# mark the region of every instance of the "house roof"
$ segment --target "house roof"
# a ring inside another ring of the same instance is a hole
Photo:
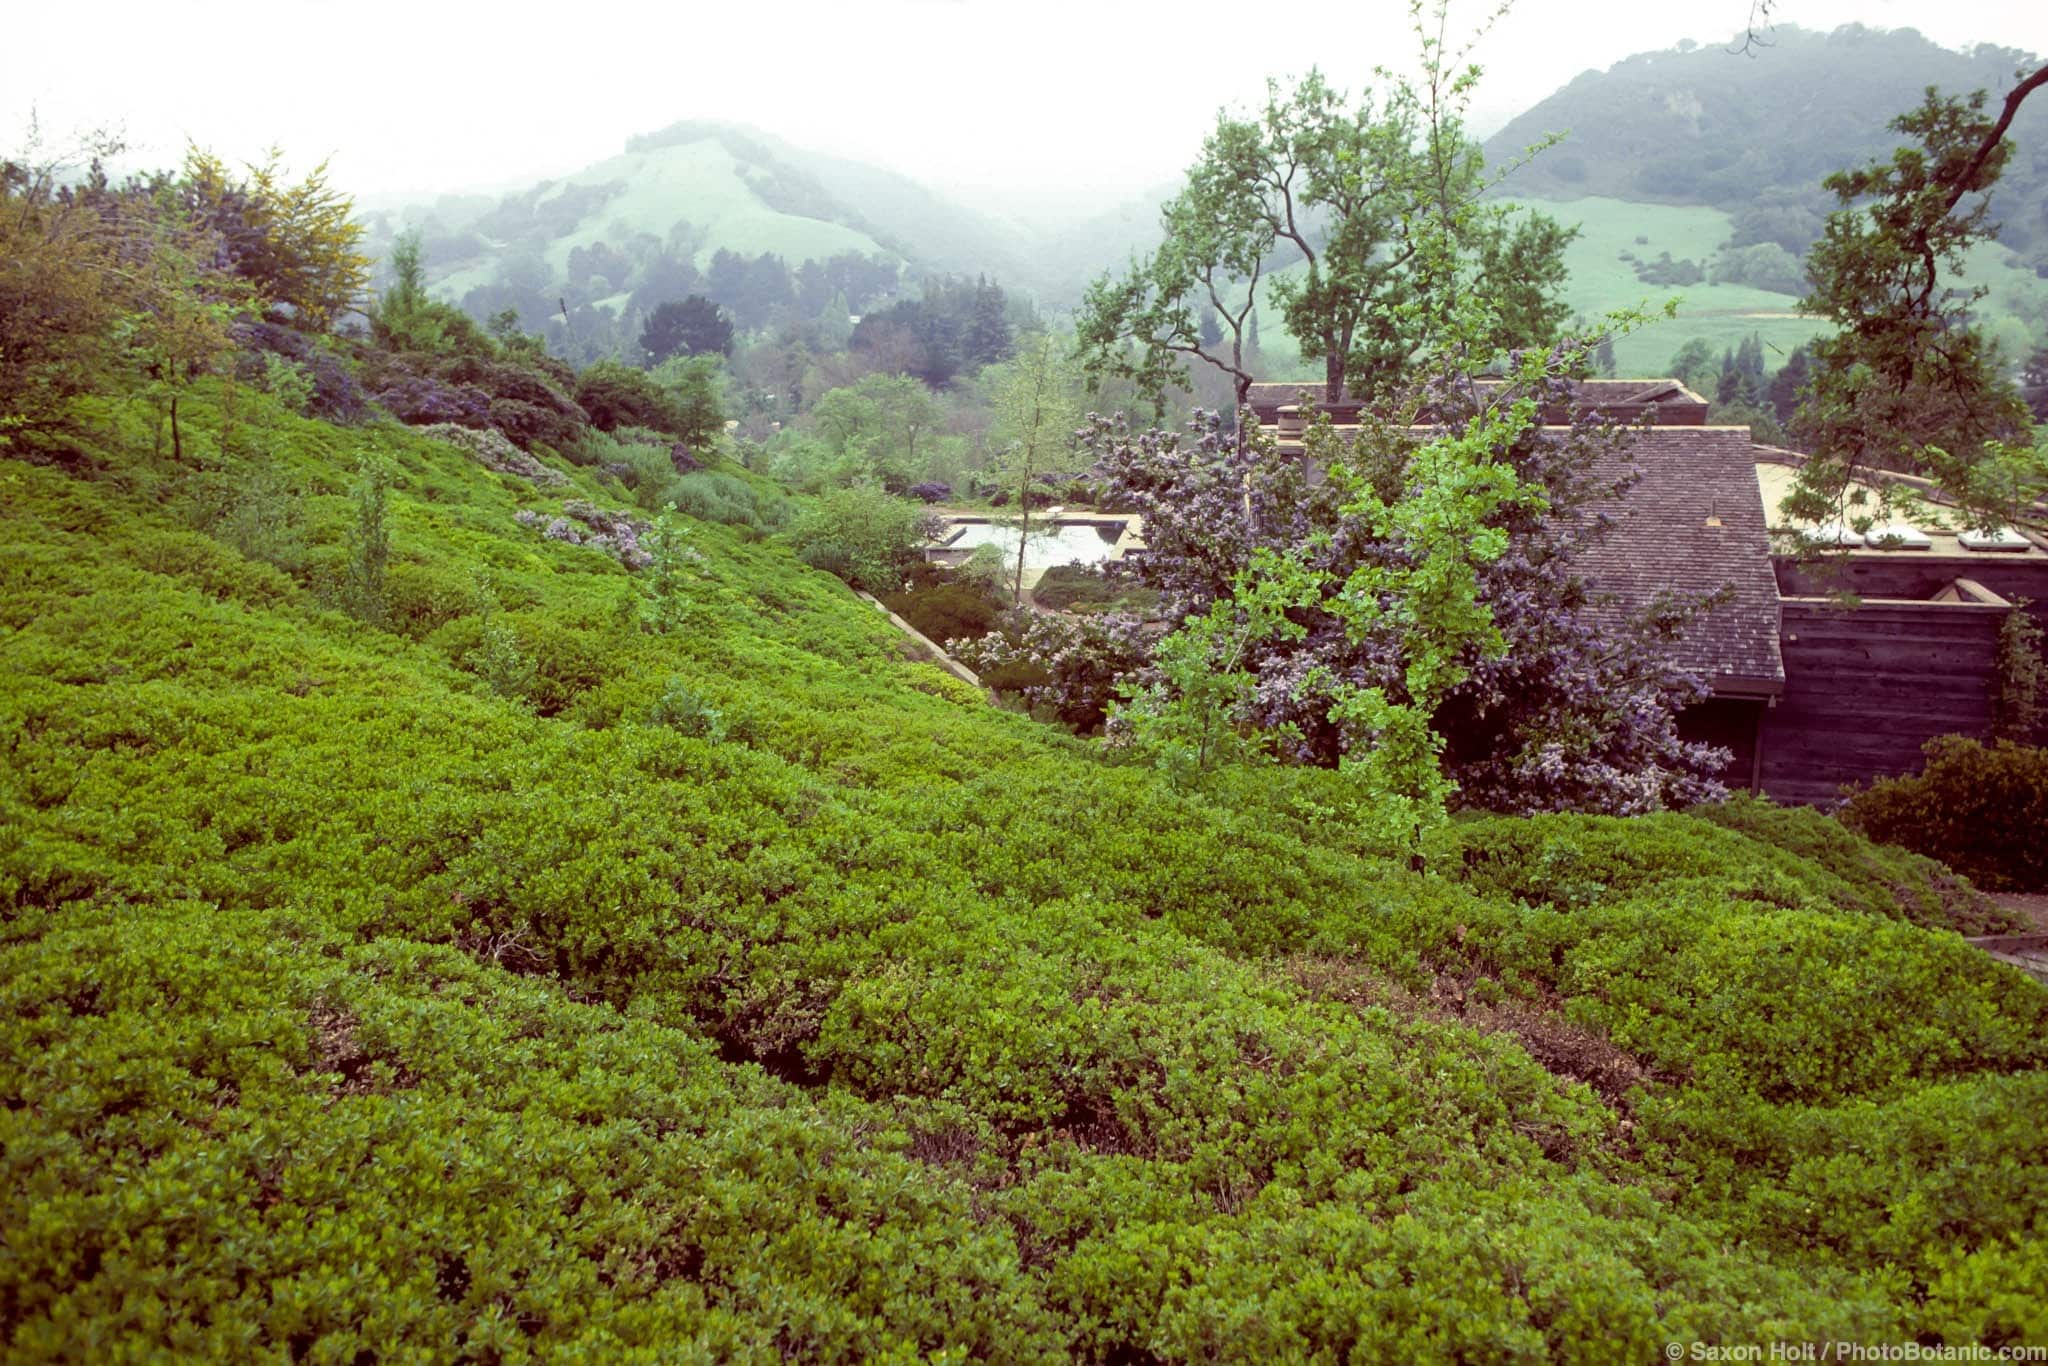
[[[1702,425],[1706,420],[1709,402],[1673,378],[1584,379],[1575,383],[1572,403],[1548,405],[1542,417],[1546,423],[1562,424],[1587,411],[1595,411],[1620,421],[1635,421],[1645,417],[1657,425]],[[1300,407],[1303,393],[1309,394],[1311,406],[1330,410],[1334,422],[1340,426],[1355,422],[1361,403],[1348,399],[1333,405],[1320,402],[1321,384],[1309,382],[1264,382],[1251,385],[1246,402],[1264,426],[1278,425],[1282,408]],[[1501,381],[1478,381],[1481,390],[1496,387]]]
[[[1850,481],[1850,490],[1862,500],[1857,510],[1877,521],[1880,507],[1878,484],[1887,484],[1918,494],[1926,503],[1920,510],[1895,508],[1887,520],[1860,536],[1834,535],[1848,529],[1839,523],[1823,529],[1836,539],[1834,554],[1854,558],[1897,558],[1902,554],[1924,554],[1931,558],[1946,557],[2048,560],[2042,530],[2012,527],[1997,550],[1986,550],[1961,536],[1964,520],[1949,508],[1950,500],[1937,483],[1925,478],[1890,471],[1877,476]],[[1777,538],[1774,548],[1784,553],[1796,549],[1796,532],[1815,533],[1816,527],[1787,518],[1781,508],[1808,457],[1798,452],[1760,445],[1755,448],[1766,520]],[[2032,510],[2037,527],[2048,520],[2048,505],[2037,503]],[[1909,538],[1904,543],[1892,538],[1901,532]]]
[[[1717,693],[1763,695],[1782,692],[1786,676],[1780,648],[1779,598],[1750,433],[1747,427],[1651,427],[1630,435],[1623,450],[1612,458],[1617,468],[1630,463],[1641,473],[1638,481],[1604,509],[1614,519],[1612,528],[1581,554],[1587,578],[1616,598],[1611,606],[1597,609],[1620,619],[1651,604],[1660,592],[1707,595],[1728,586],[1730,601],[1687,624],[1672,648],[1678,661],[1705,674]]]

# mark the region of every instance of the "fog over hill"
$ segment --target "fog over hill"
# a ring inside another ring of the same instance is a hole
[[[723,253],[724,305],[742,312],[741,261],[770,274],[786,270],[809,318],[838,293],[853,311],[917,293],[927,279],[987,277],[1053,315],[1074,307],[1088,281],[1157,242],[1157,206],[1175,190],[1171,179],[1118,195],[940,184],[741,123],[690,119],[629,138],[616,154],[501,195],[460,195],[368,213],[372,249],[381,256],[406,226],[420,231],[434,292],[483,319],[509,308],[557,341],[602,354],[659,303],[700,291]],[[1804,284],[1800,261],[1832,204],[1819,183],[1829,173],[1885,152],[1898,140],[1886,127],[1932,84],[1946,91],[2005,90],[2027,53],[1989,45],[1954,51],[1910,29],[1886,31],[1851,25],[1826,33],[1783,24],[1748,54],[1687,42],[1585,72],[1503,126],[1486,143],[1491,165],[1519,164],[1500,189],[1572,223],[1589,213],[1620,225],[1632,205],[1698,206],[1724,216],[1653,243],[1632,227],[1612,246],[1574,251],[1572,305],[1590,313],[1639,300],[1645,286],[1691,288],[1684,305],[1716,348],[1755,329],[1783,351],[1811,331],[1786,319]],[[2002,244],[1982,253],[1980,278],[1994,289],[1985,311],[2015,346],[2048,338],[2048,291],[2033,288],[2048,269],[2048,108],[2030,107],[2015,126],[2015,152],[1993,204]],[[1657,365],[1690,323],[1637,340],[1632,363]],[[766,282],[753,311],[762,321],[776,314],[777,285]],[[1207,123],[1185,125],[1183,164],[1196,156]],[[1276,374],[1292,363],[1285,341],[1268,349]],[[1522,153],[1556,133],[1561,140],[1531,158]]]
[[[773,254],[790,269],[856,256],[896,266],[904,283],[936,275],[989,275],[1058,309],[1073,301],[1092,274],[1154,240],[1156,205],[1171,191],[1167,186],[1069,218],[1021,222],[983,211],[891,170],[804,148],[752,127],[694,120],[630,139],[619,155],[503,195],[447,195],[428,203],[385,207],[366,214],[372,253],[382,258],[401,230],[419,232],[434,292],[482,317],[508,305],[536,315],[590,305],[620,316],[692,286],[722,252],[752,258]]]

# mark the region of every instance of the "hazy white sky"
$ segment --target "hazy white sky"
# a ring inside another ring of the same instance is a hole
[[[19,6],[0,65],[0,113],[11,145],[36,105],[48,129],[119,122],[152,164],[175,162],[187,138],[242,160],[276,142],[298,168],[331,154],[338,184],[364,198],[510,185],[577,168],[616,152],[626,137],[687,117],[748,122],[810,147],[870,160],[948,188],[1100,198],[1169,180],[1192,156],[1217,107],[1257,99],[1267,76],[1291,76],[1315,63],[1347,87],[1413,54],[1404,5],[1390,0],[1285,0],[1274,7],[1195,0],[744,0],[724,3],[442,5],[430,1],[232,0],[95,3]],[[1486,70],[1475,121],[1490,129],[1584,70],[1683,39],[1724,43],[1747,22],[1750,0],[1522,0],[1473,53]],[[1779,0],[1776,19],[1824,30],[1849,21],[1917,29],[1950,47],[1985,42],[2048,52],[2048,4],[2020,0]],[[1452,29],[1468,31],[1485,7],[1453,0]]]

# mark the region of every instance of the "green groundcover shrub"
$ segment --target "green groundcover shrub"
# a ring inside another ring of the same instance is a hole
[[[888,621],[780,543],[681,511],[691,546],[653,612],[649,571],[537,533],[573,499],[616,507],[624,481],[597,464],[546,488],[390,423],[340,430],[240,394],[240,446],[201,380],[187,438],[213,480],[154,458],[146,403],[96,399],[69,467],[0,463],[0,1358],[10,1360],[1649,1360],[1671,1342],[2047,1343],[2048,991],[1956,938],[1987,913],[1966,882],[1814,814],[1737,803],[1702,815],[1457,821],[1415,870],[1370,845],[1341,774],[1244,768],[1194,790],[999,708],[903,652]],[[370,459],[389,470],[382,613],[336,591],[364,556],[353,473]],[[251,487],[296,537],[290,554],[216,513],[222,491]]]
[[[1927,742],[1927,764],[1918,776],[1883,779],[1852,795],[1842,811],[1843,823],[1872,839],[1939,859],[1989,889],[2025,892],[2048,892],[2048,768],[2048,749],[1999,742],[1988,745],[1964,736],[1944,736]]]

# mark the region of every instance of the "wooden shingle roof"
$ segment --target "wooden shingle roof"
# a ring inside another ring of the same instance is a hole
[[[1672,647],[1678,661],[1705,674],[1718,694],[1770,695],[1783,691],[1786,674],[1781,653],[1779,597],[1748,427],[1652,427],[1630,435],[1623,453],[1614,458],[1616,471],[1630,463],[1641,473],[1638,481],[1605,509],[1614,523],[1581,557],[1587,578],[1616,601],[1604,610],[1619,616],[1649,606],[1662,591],[1707,595],[1727,586],[1733,595],[1725,605],[1687,624]]]

